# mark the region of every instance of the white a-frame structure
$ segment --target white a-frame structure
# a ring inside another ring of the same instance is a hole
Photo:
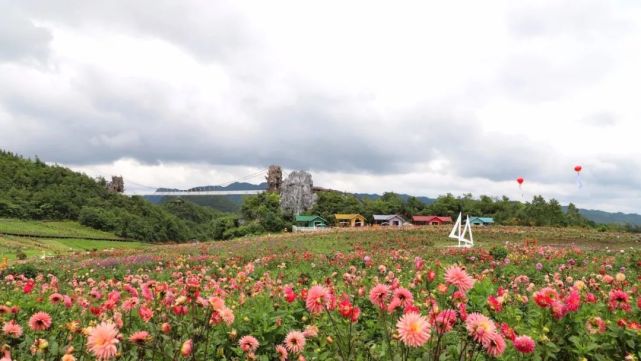
[[[466,218],[466,221],[464,227],[462,227],[462,214],[460,213],[448,238],[458,239],[458,247],[472,247],[474,244],[472,232],[471,225],[469,221],[469,214]],[[469,234],[469,239],[464,238],[468,232]]]

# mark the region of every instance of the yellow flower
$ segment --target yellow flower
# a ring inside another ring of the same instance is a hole
[[[582,290],[585,286],[585,283],[583,281],[579,280],[577,280],[576,282],[575,280],[574,287],[577,288],[578,290]]]
[[[65,325],[68,331],[72,333],[76,333],[79,329],[79,323],[76,321],[70,321]]]
[[[86,336],[88,336],[91,332],[93,328],[94,327],[87,327],[82,329],[82,334]]]

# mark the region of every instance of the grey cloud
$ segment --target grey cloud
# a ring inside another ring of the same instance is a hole
[[[11,2],[5,1],[0,1],[0,37],[0,63],[4,61],[30,61],[43,62],[47,57],[49,52],[48,45],[52,38],[51,34],[47,29],[34,25],[33,21],[23,12],[15,7]]]
[[[246,29],[247,25],[241,14],[235,10],[234,1],[211,1],[189,0],[180,1],[158,0],[148,0],[134,1],[118,0],[102,2],[91,2],[80,0],[45,1],[33,0],[26,0],[22,2],[23,8],[38,17],[51,21],[82,28],[86,26],[109,28],[149,37],[164,39],[193,54],[204,62],[209,62],[222,59],[229,61],[235,59],[240,51],[253,41]]]
[[[483,177],[497,181],[511,180],[518,176],[543,182],[563,176],[564,170],[557,156],[550,155],[545,144],[537,144],[523,138],[483,132],[472,114],[451,111],[448,105],[424,104],[402,113],[387,115],[377,113],[372,98],[336,97],[320,92],[301,90],[286,105],[266,106],[253,102],[242,103],[250,124],[240,126],[214,109],[201,119],[189,113],[177,112],[169,107],[173,91],[162,84],[147,80],[113,79],[94,70],[86,70],[75,82],[77,89],[69,96],[29,97],[27,91],[4,98],[4,105],[15,117],[16,128],[36,122],[43,128],[36,131],[21,130],[22,135],[29,132],[30,138],[15,137],[9,141],[15,150],[38,155],[47,160],[73,164],[88,164],[113,161],[123,157],[133,157],[145,163],[164,161],[256,166],[278,163],[288,168],[309,170],[387,174],[410,172],[420,165],[436,159],[446,158],[453,167],[447,171],[466,177]],[[65,105],[75,101],[73,108]]]
[[[625,13],[625,9],[617,9],[623,5],[616,2],[600,0],[583,1],[579,7],[576,2],[569,0],[547,2],[539,1],[512,3],[507,19],[513,43],[512,53],[507,57],[498,80],[508,96],[530,101],[536,100],[541,101],[555,100],[574,91],[597,83],[610,73],[621,59],[614,55],[625,51],[627,34],[640,28],[637,20],[620,15]]]
[[[619,121],[619,117],[615,113],[607,111],[604,111],[596,113],[579,120],[584,124],[596,127],[608,127],[616,125]]]
[[[632,162],[628,159],[614,159],[607,157],[593,159],[584,165],[584,169],[581,173],[583,188],[576,187],[571,193],[558,197],[563,203],[572,202],[581,207],[589,207],[599,209],[607,209],[615,211],[631,211],[639,213],[639,205],[641,201],[641,177],[636,170],[641,166],[639,161]],[[574,175],[565,177],[567,183],[573,182]]]
[[[76,164],[88,164],[113,161],[128,156],[146,163],[165,161],[257,166],[278,163],[288,168],[361,173],[386,174],[410,172],[418,165],[445,157],[454,165],[450,171],[460,175],[486,177],[493,180],[507,180],[519,175],[533,178],[544,177],[546,165],[551,161],[540,144],[528,144],[528,140],[484,133],[470,114],[457,114],[436,105],[425,105],[390,118],[373,111],[370,99],[339,98],[317,93],[300,93],[290,104],[268,107],[255,106],[246,108],[250,131],[214,112],[205,119],[196,119],[168,108],[171,92],[158,84],[146,82],[118,82],[90,72],[80,83],[78,93],[88,98],[78,102],[90,105],[90,109],[61,107],[56,102],[19,96],[4,100],[5,107],[14,114],[17,125],[26,119],[39,122],[45,128],[33,133],[28,139],[12,138],[16,150],[39,155],[47,160]],[[47,159],[48,154],[55,154],[55,158]]]
[[[588,179],[593,181],[597,184],[608,184],[610,188],[620,187],[622,189],[628,189],[630,188],[641,189],[641,174],[638,169],[641,169],[641,154],[631,155],[628,157],[609,155],[606,154],[589,160],[587,165],[581,173]]]
[[[546,145],[533,142],[523,137],[494,134],[480,134],[467,140],[469,144],[464,152],[457,152],[453,160],[458,174],[468,177],[481,177],[496,181],[513,180],[520,176],[524,177],[529,180],[545,182],[556,175],[557,161],[549,153]]]
[[[394,119],[384,119],[369,109],[372,104],[355,99],[340,99],[315,93],[301,94],[289,104],[267,108],[256,105],[245,110],[250,121],[248,130],[213,110],[203,119],[194,118],[193,114],[178,112],[169,108],[172,91],[155,82],[111,79],[94,72],[86,72],[75,81],[77,88],[73,94],[63,95],[42,91],[39,97],[29,96],[28,91],[0,93],[0,101],[11,116],[12,129],[0,136],[0,140],[19,151],[46,157],[45,152],[56,155],[55,161],[77,164],[112,161],[129,155],[149,164],[159,161],[199,161],[217,164],[265,165],[276,161],[288,167],[346,171],[385,172],[409,171],[416,162],[430,161],[443,144],[451,144],[471,128],[465,125],[464,119],[447,119],[448,115],[423,110]],[[33,123],[38,124],[38,130],[24,128]],[[445,123],[459,126],[439,126]],[[30,134],[20,138],[18,134]]]
[[[570,58],[560,59],[554,55],[546,54],[538,54],[526,52],[512,56],[506,63],[499,78],[501,83],[509,96],[530,101],[536,100],[541,101],[554,100],[566,95],[576,89],[594,84],[605,77],[609,70],[613,68],[614,60],[610,55],[596,52],[583,52],[579,55],[573,54]]]
[[[592,0],[582,1],[579,7],[575,1],[569,0],[561,0],[559,1],[526,1],[511,4],[512,8],[508,14],[508,23],[514,35],[525,40],[534,38],[551,36],[560,37],[568,36],[578,41],[586,41],[604,37],[617,37],[634,25],[619,15],[617,7],[625,7],[622,3],[603,0]]]

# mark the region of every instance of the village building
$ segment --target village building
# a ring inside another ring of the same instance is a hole
[[[296,225],[300,227],[317,228],[327,227],[328,223],[325,219],[317,215],[297,215],[295,218]]]
[[[494,219],[490,217],[470,217],[470,223],[473,225],[481,225],[485,226],[494,224]]]
[[[425,215],[416,215],[412,217],[412,223],[415,225],[440,225],[445,224],[452,223],[452,218],[448,216]]]
[[[394,214],[390,215],[373,215],[374,223],[375,225],[388,226],[401,226],[407,222],[400,215]]]
[[[365,226],[366,222],[365,217],[359,214],[335,214],[336,224],[337,227],[360,227]]]

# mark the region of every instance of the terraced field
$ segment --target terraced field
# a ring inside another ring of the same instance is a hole
[[[9,219],[0,219],[0,261],[5,257],[10,260],[15,259],[18,253],[22,252],[29,257],[59,255],[71,252],[110,249],[140,249],[149,245],[139,242],[132,242],[123,240],[112,233],[97,230],[83,226],[76,222],[68,221],[32,221]]]

